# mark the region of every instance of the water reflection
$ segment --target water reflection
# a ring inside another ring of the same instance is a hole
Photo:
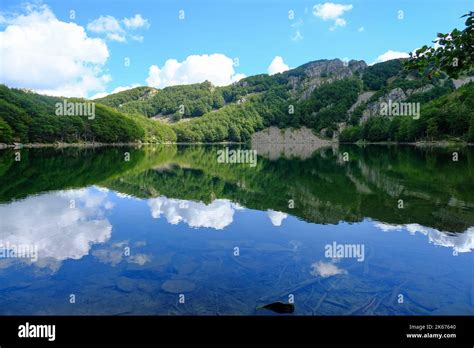
[[[163,196],[148,201],[153,218],[158,218],[162,215],[166,218],[167,222],[174,225],[183,222],[192,227],[206,227],[220,230],[232,223],[235,209],[239,209],[238,205],[232,203],[228,200],[217,199],[209,204],[198,202],[174,199],[169,199]]]
[[[274,226],[281,226],[282,223],[284,219],[288,218],[288,214],[282,212],[276,211],[269,209],[267,212],[269,218]]]
[[[30,245],[38,248],[38,261],[33,264],[39,267],[48,267],[52,269],[58,269],[61,261],[68,259],[78,260],[88,254],[93,244],[103,243],[110,239],[112,231],[112,226],[105,216],[105,212],[113,208],[113,204],[107,199],[107,194],[98,190],[80,189],[48,193],[5,204],[0,205],[0,245]],[[9,260],[0,260],[4,262],[12,262]],[[24,261],[20,257],[18,261]]]
[[[469,228],[461,234],[455,234],[441,231],[416,224],[397,225],[393,225],[377,222],[373,225],[385,232],[388,231],[400,231],[405,230],[412,235],[420,233],[428,237],[428,241],[434,245],[452,248],[455,254],[471,252],[474,248],[474,227]]]
[[[291,294],[295,299],[295,315],[389,315],[474,314],[474,198],[472,194],[472,150],[460,151],[463,162],[452,165],[445,162],[446,153],[412,149],[323,149],[304,160],[292,159],[259,160],[255,168],[217,164],[215,147],[165,148],[129,149],[132,161],[123,163],[121,150],[116,148],[79,151],[30,150],[25,152],[21,163],[12,162],[8,152],[0,152],[0,244],[30,244],[38,246],[38,261],[0,257],[0,314],[138,314],[181,315],[219,314],[277,315],[255,310],[258,305],[287,300]],[[326,249],[331,245],[362,246],[363,255],[327,254]],[[351,162],[344,164],[338,151],[350,152]],[[74,306],[67,301],[72,292],[82,303]],[[399,197],[404,199],[405,209],[396,208]],[[186,304],[177,303],[180,294],[185,294]]]
[[[105,247],[96,248],[91,254],[99,260],[100,262],[114,266],[115,266],[124,261],[130,263],[136,264],[142,266],[148,262],[150,262],[152,258],[152,254],[146,254],[138,252],[134,252],[133,254],[130,254],[130,250],[133,246],[134,248],[144,246],[146,245],[146,241],[142,241],[136,242],[132,247],[129,242],[130,241],[124,240],[126,241],[120,241],[113,243],[109,246]]]

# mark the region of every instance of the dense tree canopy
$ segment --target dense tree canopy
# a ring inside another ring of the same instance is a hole
[[[364,140],[372,142],[385,141],[411,142],[422,140],[435,140],[451,138],[455,138],[470,141],[474,141],[474,95],[474,83],[470,83],[449,94],[444,95],[429,102],[424,105],[423,110],[419,119],[407,116],[396,116],[391,118],[385,117],[373,117],[363,124],[346,128],[340,135],[339,140],[343,142],[355,142],[359,140]]]
[[[245,142],[250,140],[251,134],[263,128],[263,121],[261,117],[253,106],[249,104],[231,105],[225,107],[214,113],[211,113],[197,119],[187,122],[180,123],[172,126],[177,135],[178,142],[222,142],[226,141],[239,142]]]
[[[38,143],[71,142],[97,142],[112,143],[146,141],[169,142],[175,141],[175,135],[169,126],[152,121],[140,115],[126,115],[104,105],[96,104],[95,109],[95,118],[91,118],[83,116],[60,116],[56,115],[55,103],[62,103],[63,99],[39,95],[35,93],[8,88],[0,84],[0,141],[5,142]],[[84,100],[73,100],[79,102]]]
[[[387,80],[391,77],[396,76],[402,69],[402,64],[400,60],[395,59],[380,63],[378,63],[368,67],[364,72],[362,79],[364,84],[364,87],[369,90],[379,90],[387,85]]]
[[[202,83],[189,85],[173,86],[159,90],[148,87],[140,87],[113,94],[95,101],[117,108],[123,113],[140,114],[149,117],[156,116],[179,115],[178,120],[182,117],[191,117],[200,116],[214,109],[218,109],[225,105],[224,98],[220,89],[216,88],[206,81]]]

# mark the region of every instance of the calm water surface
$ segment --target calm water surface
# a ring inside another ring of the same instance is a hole
[[[15,150],[0,151],[0,244],[4,249],[23,245],[37,248],[37,259],[2,256],[0,260],[0,315],[82,314],[209,315],[276,315],[255,307],[273,302],[294,299],[296,315],[474,315],[474,149],[420,149],[412,147],[346,146],[309,151],[288,157],[271,155],[259,156],[255,167],[245,164],[222,164],[217,161],[219,146],[165,146],[137,148],[53,149],[21,149],[21,161],[15,161]],[[328,257],[327,249],[334,246],[355,246],[363,254]],[[452,161],[452,151],[459,152],[459,161]],[[125,161],[125,152],[130,153],[130,161]]]

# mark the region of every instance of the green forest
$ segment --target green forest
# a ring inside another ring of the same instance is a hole
[[[470,83],[450,93],[434,99],[430,102],[424,103],[420,119],[415,119],[410,116],[378,117],[374,117],[361,124],[344,129],[339,137],[339,141],[344,142],[355,142],[362,140],[373,142],[391,141],[394,142],[413,142],[423,140],[457,140],[462,139],[470,142],[474,142],[474,84]],[[421,95],[420,99],[429,97]]]
[[[210,82],[207,81],[200,84],[185,85],[168,87],[160,90],[148,87],[139,87],[126,91],[126,93],[120,93],[114,94],[95,100],[96,102],[116,108],[125,113],[138,114],[149,117],[161,115],[162,116],[171,115],[173,120],[177,121],[183,118],[201,116],[212,110],[221,108],[225,103],[221,90],[214,87]]]
[[[176,142],[176,134],[167,126],[153,121],[141,115],[130,115],[121,113],[105,105],[96,104],[94,120],[81,116],[56,116],[55,104],[64,101],[59,98],[44,96],[35,93],[9,88],[0,84],[0,142],[7,143],[17,142],[22,143],[89,142],[110,143],[143,142]],[[71,101],[81,101],[78,99],[71,99]]]

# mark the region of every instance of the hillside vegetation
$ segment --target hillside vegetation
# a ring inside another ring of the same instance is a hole
[[[222,91],[212,86],[208,81],[202,83],[189,85],[167,87],[161,90],[148,87],[139,87],[107,96],[103,98],[97,99],[95,101],[102,104],[117,108],[121,111],[126,113],[139,114],[149,117],[158,116],[172,116],[172,119],[176,121],[182,118],[200,116],[214,109],[218,109],[224,105],[224,99],[222,95]]]
[[[112,143],[145,141],[150,142],[173,142],[177,139],[170,127],[153,121],[140,115],[129,115],[121,113],[112,108],[100,104],[96,105],[94,118],[82,116],[57,116],[55,103],[63,103],[63,99],[54,97],[43,96],[35,93],[9,88],[0,84],[0,142],[7,143],[17,142],[22,143],[86,142]],[[85,102],[79,99],[70,99],[68,101]]]
[[[374,142],[386,141],[409,142],[421,140],[435,140],[455,138],[464,140],[474,142],[474,84],[470,83],[453,92],[441,96],[423,104],[423,108],[419,120],[409,116],[381,117],[374,117],[365,122],[360,125],[346,128],[340,135],[339,140],[343,142],[355,142],[360,140],[364,140]],[[427,97],[422,95],[418,98],[412,98],[412,100],[422,100]]]
[[[139,87],[113,94],[96,100],[96,117],[92,120],[82,116],[55,116],[55,104],[63,99],[38,95],[34,93],[0,86],[0,142],[5,143],[103,142],[107,143],[126,142],[221,142],[226,141],[247,142],[253,133],[270,126],[285,128],[307,127],[320,137],[348,142],[363,141],[392,141],[409,142],[423,140],[455,139],[473,141],[474,128],[473,103],[474,88],[471,82],[456,90],[452,80],[445,73],[432,78],[421,72],[404,69],[402,60],[394,60],[368,66],[362,61],[351,61],[346,65],[340,59],[315,61],[277,75],[258,75],[245,78],[228,86],[217,87],[208,82],[191,85],[169,87],[159,90],[149,87]],[[388,102],[420,103],[420,117],[406,116],[381,116],[381,105]],[[69,99],[73,101],[85,102],[81,99]]]

